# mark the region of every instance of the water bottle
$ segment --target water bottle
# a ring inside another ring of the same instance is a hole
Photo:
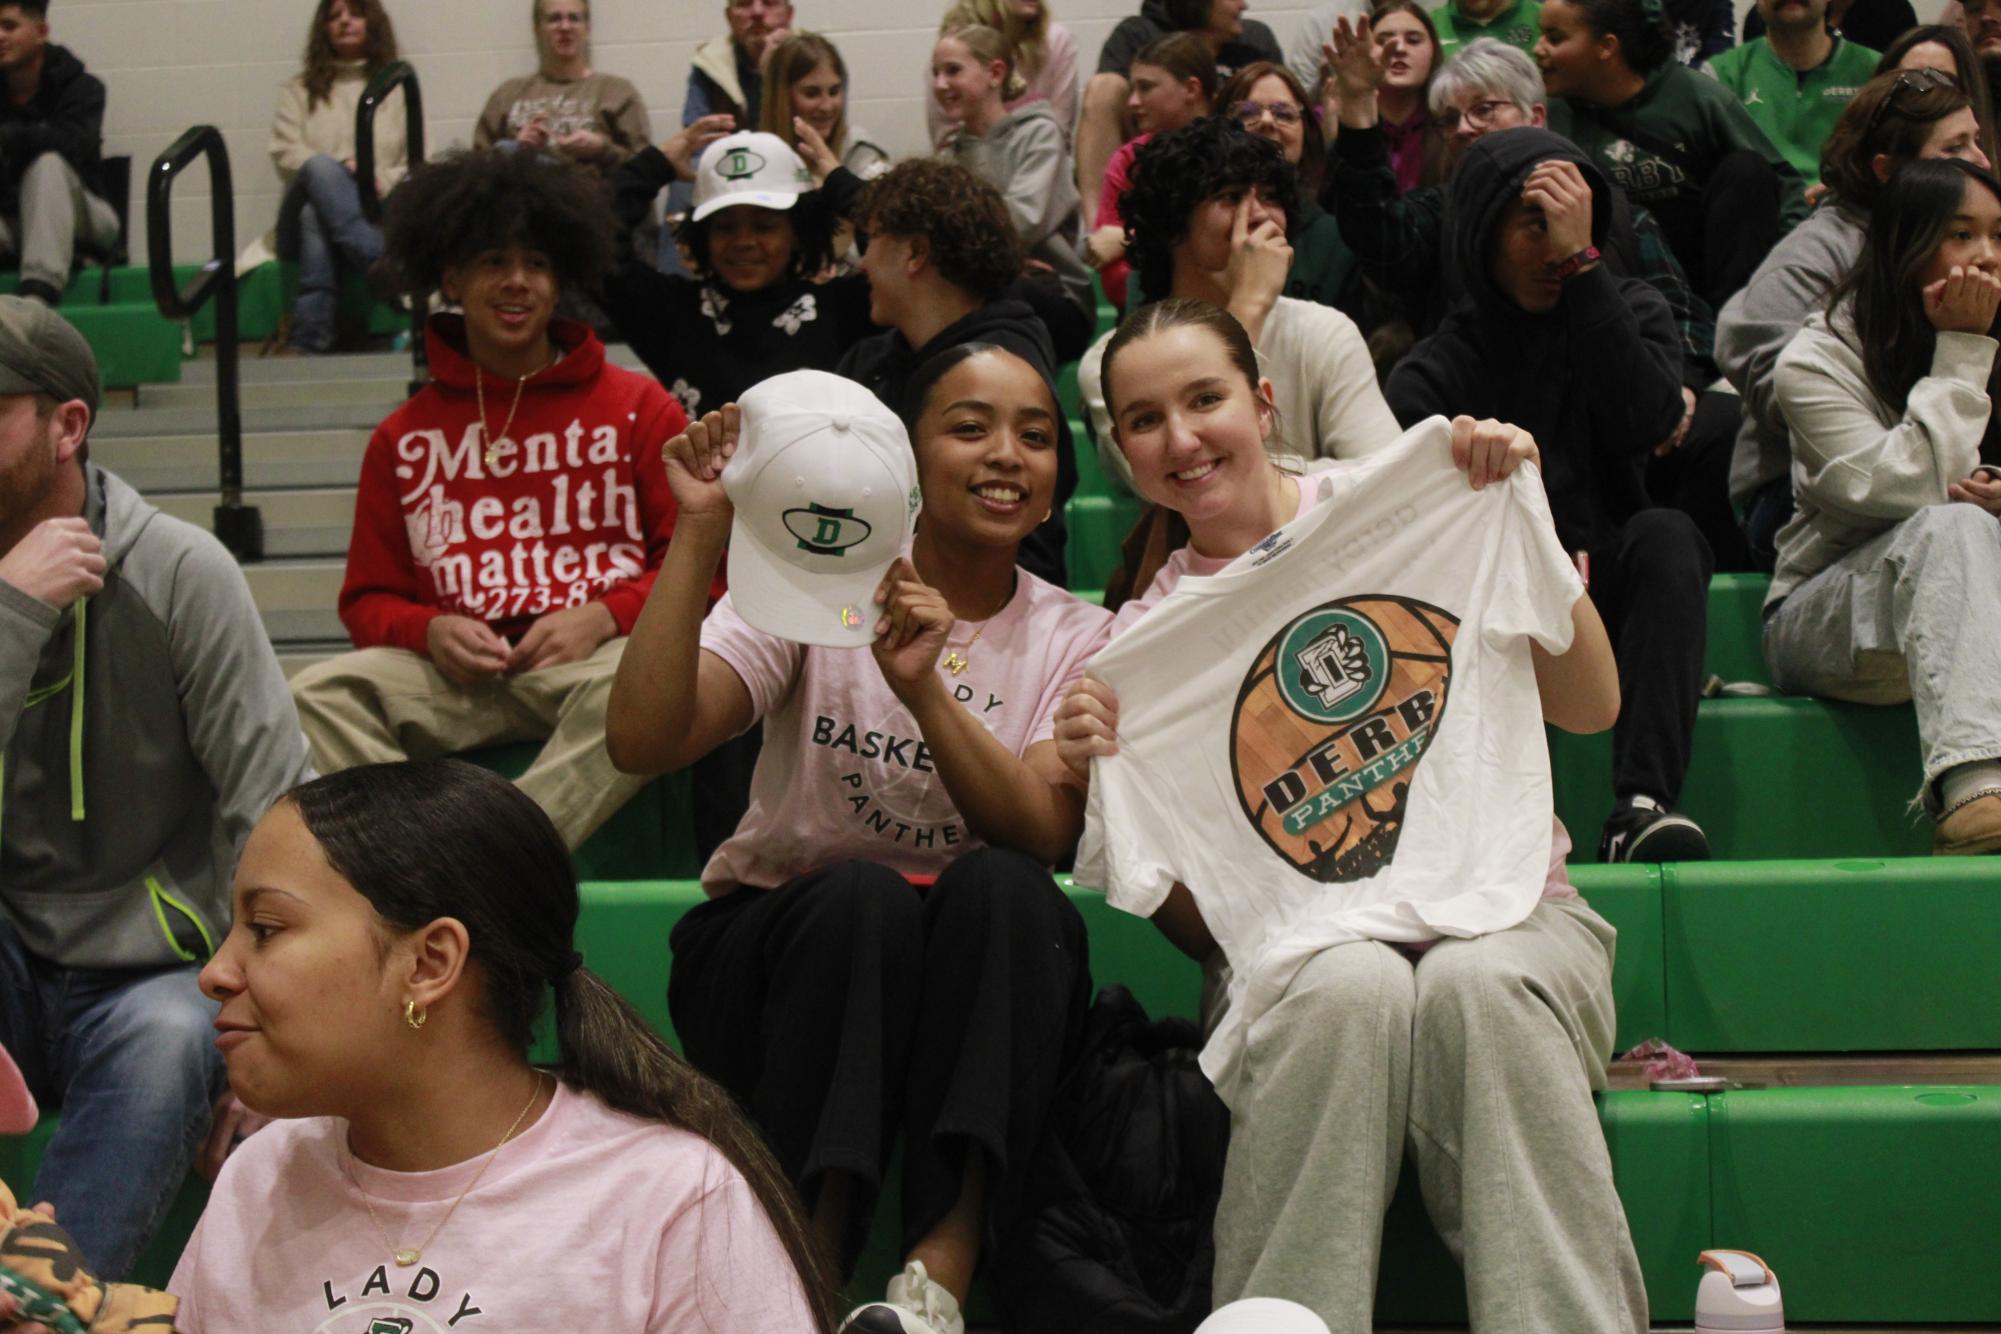
[[[1740,1250],[1710,1250],[1700,1254],[1699,1262],[1707,1270],[1702,1277],[1695,1305],[1695,1334],[1783,1334],[1785,1327],[1780,1285],[1770,1268],[1756,1255]]]

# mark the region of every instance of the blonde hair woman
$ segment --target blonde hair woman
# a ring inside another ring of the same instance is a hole
[[[1072,143],[1080,105],[1076,39],[1065,25],[1054,20],[1044,0],[959,0],[942,19],[940,32],[973,25],[995,28],[1006,37],[1024,87],[1005,104],[1010,112],[1026,101],[1040,99],[1048,102],[1068,148]],[[943,149],[957,128],[946,115],[934,88],[927,99],[927,120],[934,146]]]
[[[800,147],[794,119],[808,123],[840,163],[865,181],[887,171],[891,155],[865,131],[847,119],[848,73],[843,57],[831,41],[817,33],[799,32],[785,40],[773,53],[768,63],[759,129],[779,137],[796,150]]]

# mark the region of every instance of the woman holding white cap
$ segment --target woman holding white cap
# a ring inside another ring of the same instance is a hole
[[[615,763],[633,773],[678,769],[762,720],[764,739],[747,816],[702,875],[711,898],[677,925],[668,1000],[688,1056],[738,1095],[764,1130],[828,1244],[852,1265],[897,1131],[904,1130],[903,1271],[850,1329],[956,1334],[990,1209],[1035,1141],[1084,1012],[1090,987],[1083,922],[1047,870],[1074,850],[1083,810],[1051,739],[1054,711],[1107,616],[1016,566],[1017,549],[1055,499],[1058,404],[1045,377],[1011,352],[971,343],[927,362],[911,388],[910,432],[858,384],[805,371],[767,382],[670,442],[665,455],[680,514],[675,541],[637,629],[641,644],[615,689],[606,738]],[[706,592],[727,544],[732,592],[703,623]]]

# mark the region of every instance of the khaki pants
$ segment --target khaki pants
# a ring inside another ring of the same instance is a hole
[[[1543,900],[1523,924],[1478,939],[1440,941],[1415,963],[1388,945],[1370,941],[1329,947],[1302,967],[1283,998],[1251,1026],[1216,1222],[1215,1304],[1256,1296],[1289,1299],[1313,1309],[1338,1334],[1369,1332],[1382,1225],[1407,1148],[1415,1160],[1425,1204],[1439,1235],[1465,1271],[1472,1329],[1479,1334],[1642,1334],[1648,1327],[1647,1298],[1591,1094],[1602,1085],[1614,1029],[1610,983],[1614,930],[1579,900]]]
[[[78,243],[96,252],[108,251],[118,239],[118,216],[110,204],[87,191],[74,168],[53,150],[36,157],[20,175],[18,214],[0,218],[0,253],[17,256],[22,280],[39,280],[60,293],[68,283]]]
[[[573,851],[648,780],[616,771],[605,747],[605,719],[614,677],[626,640],[621,636],[604,644],[589,659],[464,687],[449,680],[426,657],[401,649],[373,648],[344,654],[298,673],[290,685],[317,768],[328,773],[368,763],[435,758],[493,744],[547,739],[545,746],[516,784],[544,809]]]

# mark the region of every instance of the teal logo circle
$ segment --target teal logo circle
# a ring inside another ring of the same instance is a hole
[[[1274,666],[1281,697],[1296,714],[1322,724],[1345,724],[1369,712],[1381,697],[1388,683],[1390,656],[1382,631],[1368,618],[1348,610],[1322,608],[1300,617],[1283,633]]]

